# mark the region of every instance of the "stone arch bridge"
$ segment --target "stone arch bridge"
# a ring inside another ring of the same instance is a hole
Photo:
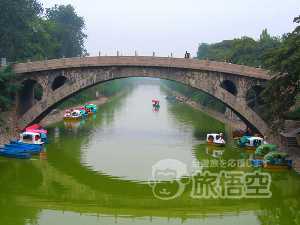
[[[256,108],[260,104],[259,93],[266,80],[270,79],[269,72],[261,69],[228,63],[204,60],[168,57],[140,56],[101,56],[97,57],[87,57],[67,58],[21,63],[14,65],[13,71],[24,74],[17,80],[25,86],[17,95],[16,102],[19,128],[22,129],[31,124],[37,123],[53,109],[69,98],[82,91],[100,83],[115,79],[131,77],[150,77],[170,80],[185,84],[203,91],[220,100],[230,109],[253,131],[263,134],[267,133],[267,124],[260,118],[260,112],[256,113],[247,106],[246,97],[246,91],[252,88],[256,94]],[[34,105],[34,85],[38,82],[43,88],[43,95],[41,100]]]

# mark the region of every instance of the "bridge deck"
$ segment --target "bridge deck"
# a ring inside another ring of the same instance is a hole
[[[65,58],[48,60],[31,62],[21,63],[15,65],[13,69],[16,73],[23,73],[39,71],[58,69],[65,68],[88,67],[94,67],[101,66],[99,67],[112,66],[138,66],[153,67],[176,68],[181,68],[213,71],[233,74],[268,80],[270,77],[269,73],[270,71],[257,68],[223,62],[211,61],[207,60],[191,59],[180,58],[164,57],[138,56],[101,56],[97,57],[87,57]]]

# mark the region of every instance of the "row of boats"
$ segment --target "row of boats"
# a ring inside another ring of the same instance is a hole
[[[47,135],[47,130],[41,129],[39,125],[38,124],[34,124],[34,125],[28,127],[24,129],[20,135],[20,138],[17,140],[10,140],[10,143],[6,144],[5,143],[5,147],[0,147],[0,155],[2,156],[14,158],[18,158],[25,159],[30,158],[31,155],[40,155],[41,152],[42,154],[42,148],[44,144],[49,144],[51,140],[47,138],[46,133]]]
[[[32,155],[37,155],[46,154],[42,150],[43,146],[50,143],[50,139],[48,139],[46,135],[48,130],[41,129],[37,123],[33,125],[28,127],[23,130],[20,134],[20,138],[17,140],[10,140],[10,143],[4,145],[4,147],[0,147],[0,156],[15,158],[27,159]],[[85,107],[78,108],[70,110],[67,110],[63,118],[66,121],[71,121],[71,122],[80,120],[82,118],[89,117],[98,110],[96,104],[86,104]]]
[[[249,136],[237,137],[233,140],[236,142],[237,147],[244,148],[245,148],[247,153],[253,153],[253,155],[252,164],[257,167],[260,167],[268,169],[290,169],[292,165],[292,159],[287,159],[288,155],[285,153],[280,152],[276,151],[279,147],[280,146],[268,144],[266,140],[266,137],[261,137],[260,138],[258,134],[253,135],[255,136]]]
[[[98,110],[96,105],[94,104],[88,104],[85,106],[83,106],[79,108],[68,110],[66,110],[65,114],[63,117],[64,121],[67,121],[74,122],[78,121],[83,118],[87,118],[93,115],[93,113],[97,112]]]
[[[234,138],[234,142],[236,143],[238,148],[245,148],[247,153],[253,153],[254,160],[253,158],[251,163],[255,166],[260,166],[264,168],[279,169],[287,169],[291,168],[292,164],[292,160],[287,158],[289,156],[285,153],[278,152],[276,151],[279,147],[276,145],[267,144],[266,137],[262,138],[257,134],[253,136],[246,136]],[[221,132],[220,134],[213,133],[211,134],[207,134],[206,145],[217,147],[224,147],[226,143]]]

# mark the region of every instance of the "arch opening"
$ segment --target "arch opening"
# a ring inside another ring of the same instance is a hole
[[[19,91],[18,98],[18,116],[20,117],[33,107],[34,103],[34,88],[37,83],[37,81],[35,80],[29,79],[24,81],[20,84],[24,85],[22,89]]]
[[[34,86],[34,101],[36,102],[42,99],[43,95],[43,88],[41,84],[37,82]]]
[[[64,76],[60,76],[56,77],[53,81],[51,87],[52,92],[53,91],[57,89],[65,84],[69,82],[68,78]]]
[[[229,80],[227,80],[223,81],[220,85],[220,87],[221,87],[226,90],[230,93],[234,95],[235,97],[237,94],[237,90],[236,86],[233,82]],[[235,114],[233,110],[227,106],[226,105],[226,110],[225,115],[230,118],[238,120],[241,118],[239,116]]]
[[[260,85],[255,85],[246,92],[246,95],[247,105],[261,117],[262,113],[263,115],[263,111],[260,107],[263,103],[263,101],[261,99],[260,94],[262,91],[262,86]],[[247,99],[247,97],[250,98],[250,99]],[[248,102],[249,100],[249,104]],[[251,103],[250,101],[251,100]]]
[[[232,81],[227,80],[223,81],[220,85],[220,87],[221,87],[226,90],[230,93],[234,95],[235,97],[237,94],[237,90],[236,86]]]

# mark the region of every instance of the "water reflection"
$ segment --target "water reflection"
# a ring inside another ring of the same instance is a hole
[[[59,224],[66,223],[79,224],[114,223],[130,223],[134,222],[155,224],[172,223],[198,224],[199,222],[233,224],[231,223],[248,224],[297,224],[299,215],[299,191],[300,183],[299,175],[291,171],[267,171],[270,175],[272,197],[264,199],[254,198],[249,199],[243,198],[230,199],[214,198],[193,198],[194,184],[191,178],[198,171],[218,174],[222,172],[252,173],[258,170],[251,166],[251,155],[234,146],[231,128],[183,103],[163,99],[168,93],[158,86],[140,85],[130,92],[114,101],[101,105],[95,118],[74,124],[69,124],[62,122],[52,125],[48,132],[52,142],[47,148],[47,157],[37,157],[27,161],[0,157],[0,193],[1,197],[0,206],[0,224]],[[164,159],[176,159],[186,166],[186,172],[176,175],[177,180],[171,183],[167,171],[163,170],[164,174],[157,174],[154,165]],[[228,147],[220,148],[212,148],[205,145],[206,133],[223,132]],[[161,99],[159,111],[153,111],[151,99]],[[168,200],[161,198],[163,193],[168,192],[177,197]],[[159,175],[165,175],[161,180],[158,184]],[[153,181],[151,187],[148,183],[149,179]],[[222,177],[218,181],[225,183]]]

